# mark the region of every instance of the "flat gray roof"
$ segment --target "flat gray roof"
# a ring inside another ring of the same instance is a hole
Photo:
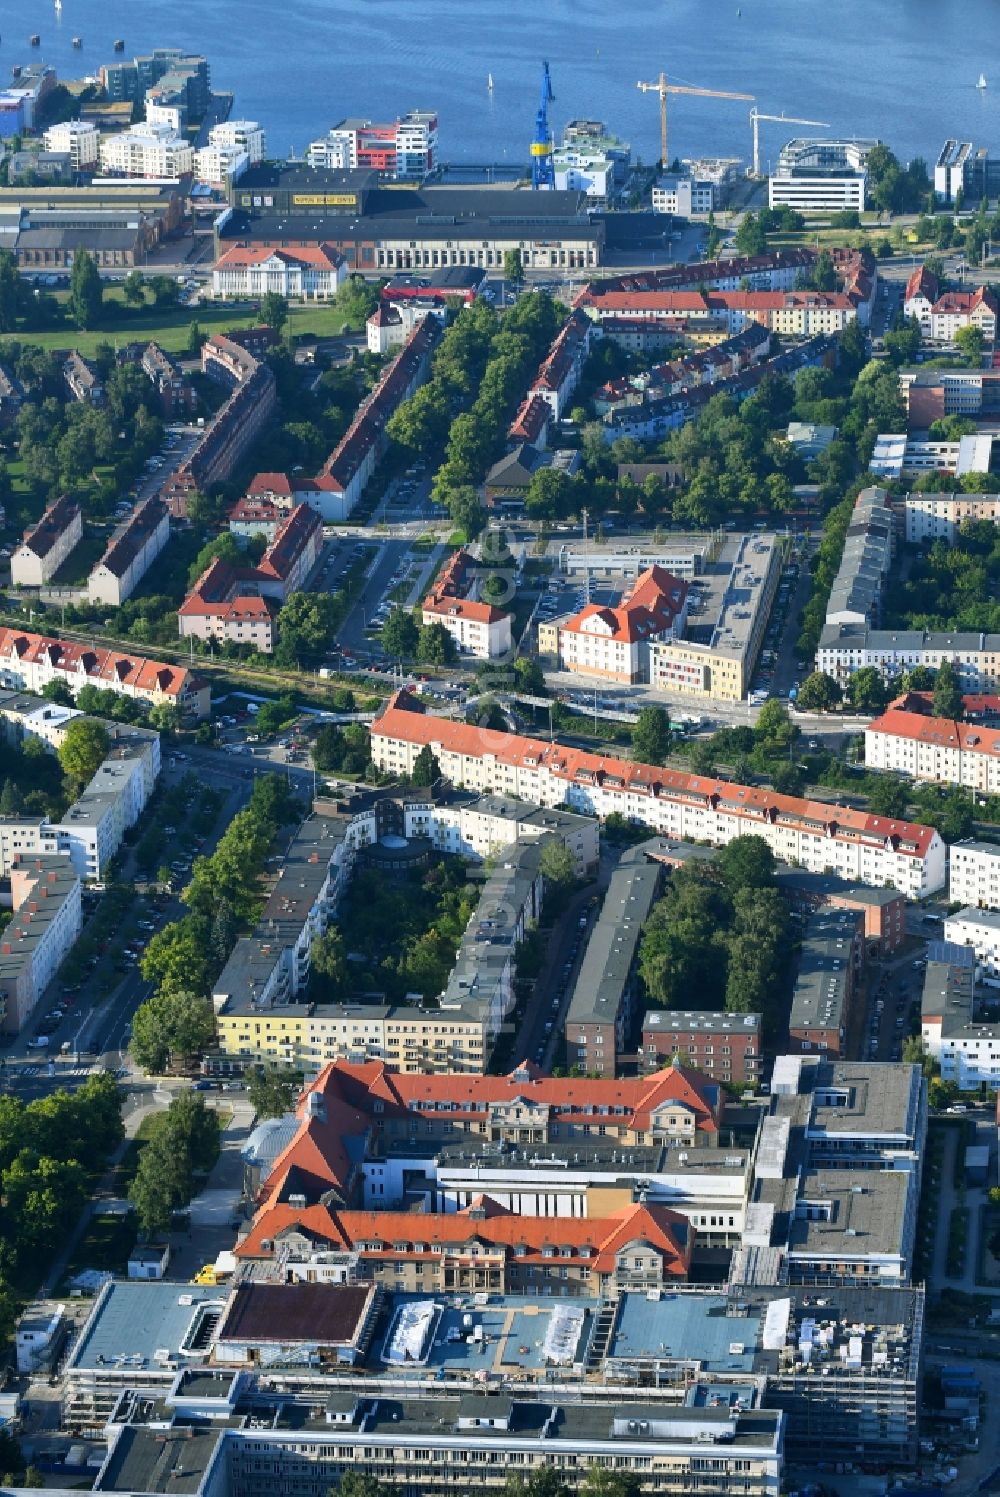
[[[599,918],[591,934],[570,1002],[566,1023],[615,1022],[629,981],[643,927],[652,909],[659,887],[662,869],[656,864],[645,860],[634,863],[622,863],[613,871]]]
[[[197,1428],[185,1424],[173,1428],[157,1429],[127,1426],[122,1429],[102,1473],[99,1490],[148,1494],[194,1494],[198,1492],[220,1447],[222,1436],[216,1428]]]
[[[850,990],[855,938],[860,919],[859,911],[827,907],[812,915],[804,930],[798,971],[793,990],[789,1023],[789,1031],[841,1029],[844,1022],[844,1010]]]
[[[917,1177],[907,1170],[872,1170],[808,1169],[801,1178],[797,1197],[800,1208],[806,1203],[829,1211],[829,1217],[807,1217],[796,1213],[788,1226],[789,1255],[828,1259],[862,1256],[892,1256],[904,1253],[910,1191],[918,1188]]]
[[[110,1282],[101,1293],[69,1359],[67,1370],[134,1370],[145,1377],[157,1369],[153,1352],[166,1347],[174,1357],[201,1306],[215,1302],[221,1310],[227,1296],[217,1289],[190,1284],[138,1280]]]

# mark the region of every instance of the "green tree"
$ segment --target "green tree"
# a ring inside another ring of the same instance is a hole
[[[524,272],[522,254],[518,247],[504,252],[503,261],[503,271],[504,279],[519,287],[524,279]]]
[[[954,666],[947,660],[938,668],[933,686],[933,699],[932,712],[935,717],[948,718],[954,720],[962,720],[964,709],[963,694]]]
[[[19,788],[11,777],[7,777],[0,792],[0,816],[9,817],[22,814],[24,807],[24,799]]]
[[[812,712],[825,712],[835,709],[842,701],[843,693],[838,683],[829,675],[820,671],[815,671],[806,677],[799,689],[796,705],[803,711]]]
[[[268,291],[261,297],[260,306],[260,318],[263,325],[273,328],[280,333],[288,320],[289,312],[289,304],[285,297],[276,292]]]
[[[815,262],[811,277],[812,285],[817,291],[830,292],[835,290],[837,286],[837,276],[832,257],[827,249],[820,252]]]
[[[888,702],[888,690],[879,671],[874,667],[862,667],[850,677],[847,687],[847,697],[851,706],[861,712],[881,712]]]
[[[452,523],[464,532],[467,540],[472,541],[480,534],[485,523],[485,513],[475,488],[470,485],[460,485],[446,491],[444,495],[444,504]]]
[[[397,660],[412,659],[416,654],[419,641],[419,629],[413,614],[399,605],[395,605],[388,615],[381,631],[381,642],[388,655]]]
[[[275,663],[280,667],[311,665],[321,660],[329,648],[333,632],[338,621],[338,602],[332,594],[314,592],[294,592],[288,598],[277,616],[278,643],[274,653]]]
[[[981,328],[972,323],[957,330],[954,336],[954,342],[957,349],[974,367],[978,367],[981,361],[985,345],[985,338]]]
[[[143,977],[157,989],[174,991],[187,989],[202,997],[208,996],[213,975],[209,961],[210,927],[206,916],[191,914],[170,923],[151,937],[140,964]]]
[[[869,774],[866,778],[866,792],[870,811],[875,815],[896,819],[905,818],[908,802],[908,790],[905,782],[900,778],[891,774]]]
[[[74,255],[70,281],[70,291],[67,305],[69,313],[80,329],[93,329],[101,319],[103,303],[103,288],[101,278],[92,254],[85,250],[77,250]]]
[[[532,519],[555,519],[570,511],[570,497],[573,492],[573,480],[563,471],[550,466],[545,466],[537,469],[532,476],[525,495],[525,511]]]
[[[773,886],[775,874],[775,861],[773,853],[765,840],[758,836],[751,834],[737,837],[720,850],[715,859],[716,872],[731,895],[735,896],[739,891],[747,889],[760,889]]]
[[[419,663],[432,666],[440,666],[453,664],[457,658],[458,653],[454,638],[441,623],[436,622],[429,625],[424,625],[419,629],[416,656]]]
[[[148,1073],[161,1074],[171,1062],[192,1060],[202,1054],[212,1041],[215,1031],[214,1011],[210,1001],[189,991],[162,988],[138,1008],[134,1017],[130,1050],[134,1058]]]
[[[754,728],[755,737],[759,742],[786,747],[800,731],[791,724],[787,708],[777,699],[771,698],[761,706]]]
[[[148,281],[149,288],[152,292],[155,306],[159,309],[163,309],[175,306],[179,298],[179,287],[173,278],[164,274],[154,274]]]
[[[517,690],[528,695],[542,696],[549,695],[543,670],[537,658],[530,656],[519,656],[514,660],[513,668]]]
[[[8,249],[2,249],[0,253],[0,332],[12,333],[16,330],[17,318],[22,298],[22,286],[14,253]]]
[[[311,971],[328,998],[335,1000],[346,996],[350,987],[350,980],[346,949],[342,934],[336,926],[331,925],[323,935],[315,938],[311,948]]]
[[[73,694],[67,682],[61,677],[55,677],[42,687],[41,696],[47,701],[67,706],[74,706]]]
[[[358,1471],[345,1471],[341,1477],[338,1485],[330,1488],[328,1497],[398,1497],[398,1489],[394,1484],[381,1481],[366,1473]]]
[[[202,347],[206,340],[206,335],[201,328],[196,318],[189,326],[186,348],[187,357],[194,359],[199,358]]]
[[[573,857],[564,842],[556,837],[546,842],[539,859],[539,869],[547,882],[558,887],[568,887],[575,882],[575,869]]]
[[[440,763],[429,745],[424,745],[416,756],[410,776],[411,781],[416,785],[423,786],[430,786],[436,783],[441,774]]]
[[[101,723],[86,717],[76,717],[68,723],[62,743],[57,751],[60,764],[67,775],[84,785],[92,778],[103,761],[108,757],[111,741],[107,730]]]
[[[125,302],[130,306],[140,306],[145,304],[145,279],[140,269],[133,269],[128,273],[122,285],[122,292]]]
[[[280,1118],[294,1110],[296,1088],[292,1081],[271,1068],[263,1071],[255,1070],[248,1074],[247,1085],[247,1095],[258,1119]]]
[[[661,765],[665,763],[671,748],[671,733],[669,716],[666,708],[651,706],[641,709],[631,735],[632,758],[639,762],[652,765]]]

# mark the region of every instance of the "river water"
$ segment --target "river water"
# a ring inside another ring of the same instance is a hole
[[[551,113],[557,137],[565,121],[578,116],[603,119],[647,162],[658,155],[658,101],[635,87],[664,69],[671,81],[754,94],[763,113],[797,115],[829,123],[832,133],[883,138],[905,160],[920,154],[932,162],[947,135],[1000,150],[1000,0],[617,0],[306,0],[65,0],[59,15],[50,0],[0,0],[0,79],[11,65],[44,58],[66,77],[80,76],[113,59],[113,40],[123,38],[126,58],[157,46],[178,45],[209,57],[214,87],[236,92],[236,114],[263,122],[271,155],[299,151],[344,115],[383,119],[414,106],[438,111],[443,161],[518,164],[526,159],[537,106],[541,58],[550,61],[556,97]],[[670,105],[670,155],[730,154],[749,159],[751,142],[747,103],[678,97]],[[825,132],[774,124],[761,126],[765,167],[789,135]],[[32,32],[42,37],[38,50],[27,46]],[[981,70],[990,86],[975,88]]]

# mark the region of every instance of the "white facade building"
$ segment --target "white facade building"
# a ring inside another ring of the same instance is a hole
[[[694,214],[707,214],[716,208],[716,186],[712,181],[683,176],[662,177],[652,188],[652,206],[654,212],[688,217]]]
[[[475,599],[455,597],[427,598],[422,605],[422,621],[425,626],[436,623],[441,624],[453,639],[460,654],[471,656],[478,659],[495,659],[509,653],[512,647],[511,615],[503,610]]]
[[[198,181],[215,186],[222,187],[239,179],[250,164],[246,151],[234,145],[209,144],[195,152],[194,173]]]
[[[347,275],[346,260],[331,246],[323,244],[294,249],[234,246],[226,251],[216,263],[212,272],[212,293],[214,297],[227,298],[259,297],[269,292],[275,292],[289,299],[327,300],[335,296]]]
[[[422,747],[430,745],[446,778],[469,789],[520,796],[541,806],[563,805],[603,819],[614,812],[667,836],[721,846],[741,835],[759,835],[766,840],[777,858],[820,872],[830,871],[875,887],[888,884],[915,898],[937,891],[945,884],[945,845],[934,829],[721,781],[587,753],[558,744],[497,732],[426,715],[416,700],[399,692],[372,725],[371,745],[374,764],[390,773],[409,774]]]
[[[70,163],[74,171],[87,170],[98,163],[100,135],[96,125],[84,120],[70,120],[49,127],[44,134],[45,150],[54,152],[69,153]]]
[[[982,521],[996,525],[1000,519],[1000,495],[921,492],[915,492],[905,496],[903,502],[906,540],[908,544],[919,545],[942,538],[950,545],[956,542],[963,522],[967,520],[975,522]]]
[[[865,729],[865,759],[868,767],[901,773],[914,780],[956,785],[987,795],[1000,794],[1000,731],[971,724],[891,706]]]
[[[981,909],[1000,910],[1000,845],[968,840],[952,844],[949,850],[949,898],[951,902]]]
[[[88,595],[91,600],[120,606],[130,595],[169,539],[169,517],[165,506],[157,497],[152,496],[135,508],[127,520],[116,529],[103,555],[88,577]]]
[[[905,434],[878,435],[869,465],[870,471],[879,477],[891,480],[912,479],[929,472],[938,472],[960,476],[970,473],[989,473],[992,459],[993,435],[981,433],[964,435],[957,441],[919,441]]]
[[[264,159],[266,147],[265,129],[257,121],[242,119],[234,120],[230,119],[214,126],[209,130],[208,139],[209,146],[234,148],[246,152],[250,163],[256,165]]]
[[[859,670],[872,665],[890,685],[903,673],[920,664],[936,671],[945,661],[953,665],[963,693],[995,692],[1000,686],[1000,635],[965,633],[930,632],[918,630],[875,630],[858,623],[828,624],[822,632],[816,656],[816,669],[832,676],[843,686]]]
[[[786,143],[780,154],[776,172],[769,179],[769,207],[785,206],[804,212],[823,212],[865,209],[868,155],[878,141],[807,139],[795,139]]]
[[[146,124],[120,134],[105,137],[100,143],[100,162],[102,171],[109,174],[152,179],[177,178],[194,170],[194,149],[186,138],[176,133],[171,126]]]
[[[978,973],[986,978],[1000,981],[1000,911],[974,909],[970,905],[945,919],[943,935],[945,942],[960,946],[969,946],[974,951]]]
[[[64,495],[47,509],[37,523],[27,532],[11,558],[11,581],[16,586],[41,587],[49,581],[82,538],[82,514],[80,505]]]

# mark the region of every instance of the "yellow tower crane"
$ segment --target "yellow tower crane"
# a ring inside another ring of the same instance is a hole
[[[757,179],[760,175],[759,121],[780,122],[826,128],[830,128],[829,123],[787,116],[783,114],[776,116],[762,113],[753,107],[750,112],[750,118],[753,130],[753,176]]]
[[[641,91],[658,93],[660,101],[661,147],[661,168],[666,170],[668,163],[667,95],[672,94],[688,95],[742,101],[755,102],[755,96],[737,92],[721,91],[667,83],[665,75],[662,71],[657,81],[649,82],[638,82],[637,86]]]

